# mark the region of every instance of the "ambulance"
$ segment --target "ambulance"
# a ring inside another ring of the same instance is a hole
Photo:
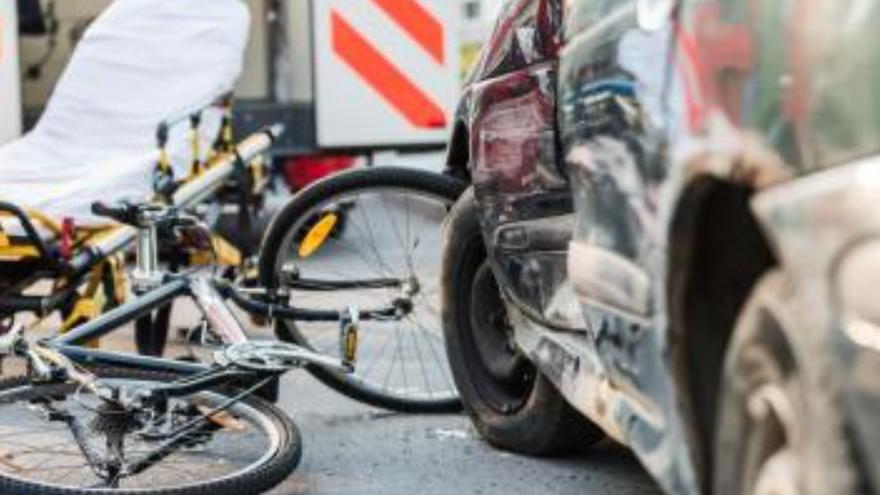
[[[445,0],[341,0],[241,0],[249,5],[253,21],[246,66],[236,92],[236,123],[243,134],[269,123],[283,122],[288,130],[277,148],[282,156],[322,153],[366,154],[384,150],[427,150],[444,148],[461,80],[462,16],[473,9],[474,0],[451,2]],[[15,137],[38,117],[79,39],[85,34],[90,23],[112,0],[65,1],[61,0],[24,0],[0,4],[0,143]],[[19,27],[16,5],[23,21]]]

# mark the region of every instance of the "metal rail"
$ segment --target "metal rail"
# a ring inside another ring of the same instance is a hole
[[[283,126],[274,125],[252,135],[237,145],[234,152],[221,157],[213,166],[197,177],[181,186],[172,196],[173,205],[184,208],[192,207],[208,198],[217,192],[235,172],[238,164],[246,163],[269,150],[274,142],[284,131]],[[137,229],[129,226],[120,226],[105,237],[97,241],[70,262],[75,271],[90,269],[94,260],[107,257],[123,249],[135,241],[137,237]]]

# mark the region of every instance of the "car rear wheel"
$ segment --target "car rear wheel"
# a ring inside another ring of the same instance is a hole
[[[726,358],[721,387],[715,451],[714,494],[719,495],[808,495],[833,494],[846,495],[860,493],[858,470],[853,458],[843,416],[835,402],[837,388],[825,362],[829,351],[796,324],[788,297],[789,291],[780,273],[772,273],[760,282],[741,314]]]
[[[519,453],[534,455],[548,455],[565,453],[587,448],[603,438],[602,432],[568,404],[557,390],[517,348],[497,283],[488,261],[480,230],[477,206],[470,190],[453,208],[448,221],[441,272],[442,310],[445,340],[452,373],[464,405],[478,431],[488,442],[497,447]]]

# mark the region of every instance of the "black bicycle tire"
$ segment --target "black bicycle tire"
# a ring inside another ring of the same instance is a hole
[[[279,251],[290,229],[309,211],[332,196],[372,189],[398,188],[427,193],[450,200],[452,205],[466,188],[465,184],[451,177],[427,171],[396,167],[376,167],[346,171],[316,182],[295,195],[276,215],[270,224],[260,250],[259,267],[260,282],[265,287],[273,287],[277,285],[274,275]],[[320,381],[343,395],[363,403],[399,412],[426,413],[459,412],[462,404],[457,398],[438,400],[392,397],[361,386],[346,376],[315,367],[307,367],[308,371]],[[279,320],[274,327],[279,339],[311,348],[310,344],[294,324]]]
[[[139,354],[147,356],[160,357],[164,354],[170,329],[171,317],[174,302],[172,301],[158,309],[139,318],[135,322],[135,340],[136,348]]]
[[[267,417],[277,427],[282,439],[278,452],[263,465],[253,470],[236,477],[191,487],[163,489],[151,491],[137,490],[107,490],[53,487],[7,478],[0,473],[0,493],[13,493],[17,495],[216,495],[238,495],[263,493],[275,487],[285,480],[298,466],[302,453],[302,444],[301,435],[298,428],[288,416],[276,407],[257,397],[250,396],[241,401]],[[102,378],[122,378],[165,382],[175,378],[173,374],[140,370],[98,368],[91,371]],[[19,376],[0,380],[0,391],[25,386],[34,386],[27,378]],[[212,391],[226,395],[222,390],[212,389]]]

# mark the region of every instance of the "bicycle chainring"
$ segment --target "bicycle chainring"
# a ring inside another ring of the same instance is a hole
[[[235,366],[252,371],[278,373],[303,366],[305,362],[302,348],[293,344],[273,341],[250,341],[232,345],[215,352],[215,359],[218,364],[225,366]]]

